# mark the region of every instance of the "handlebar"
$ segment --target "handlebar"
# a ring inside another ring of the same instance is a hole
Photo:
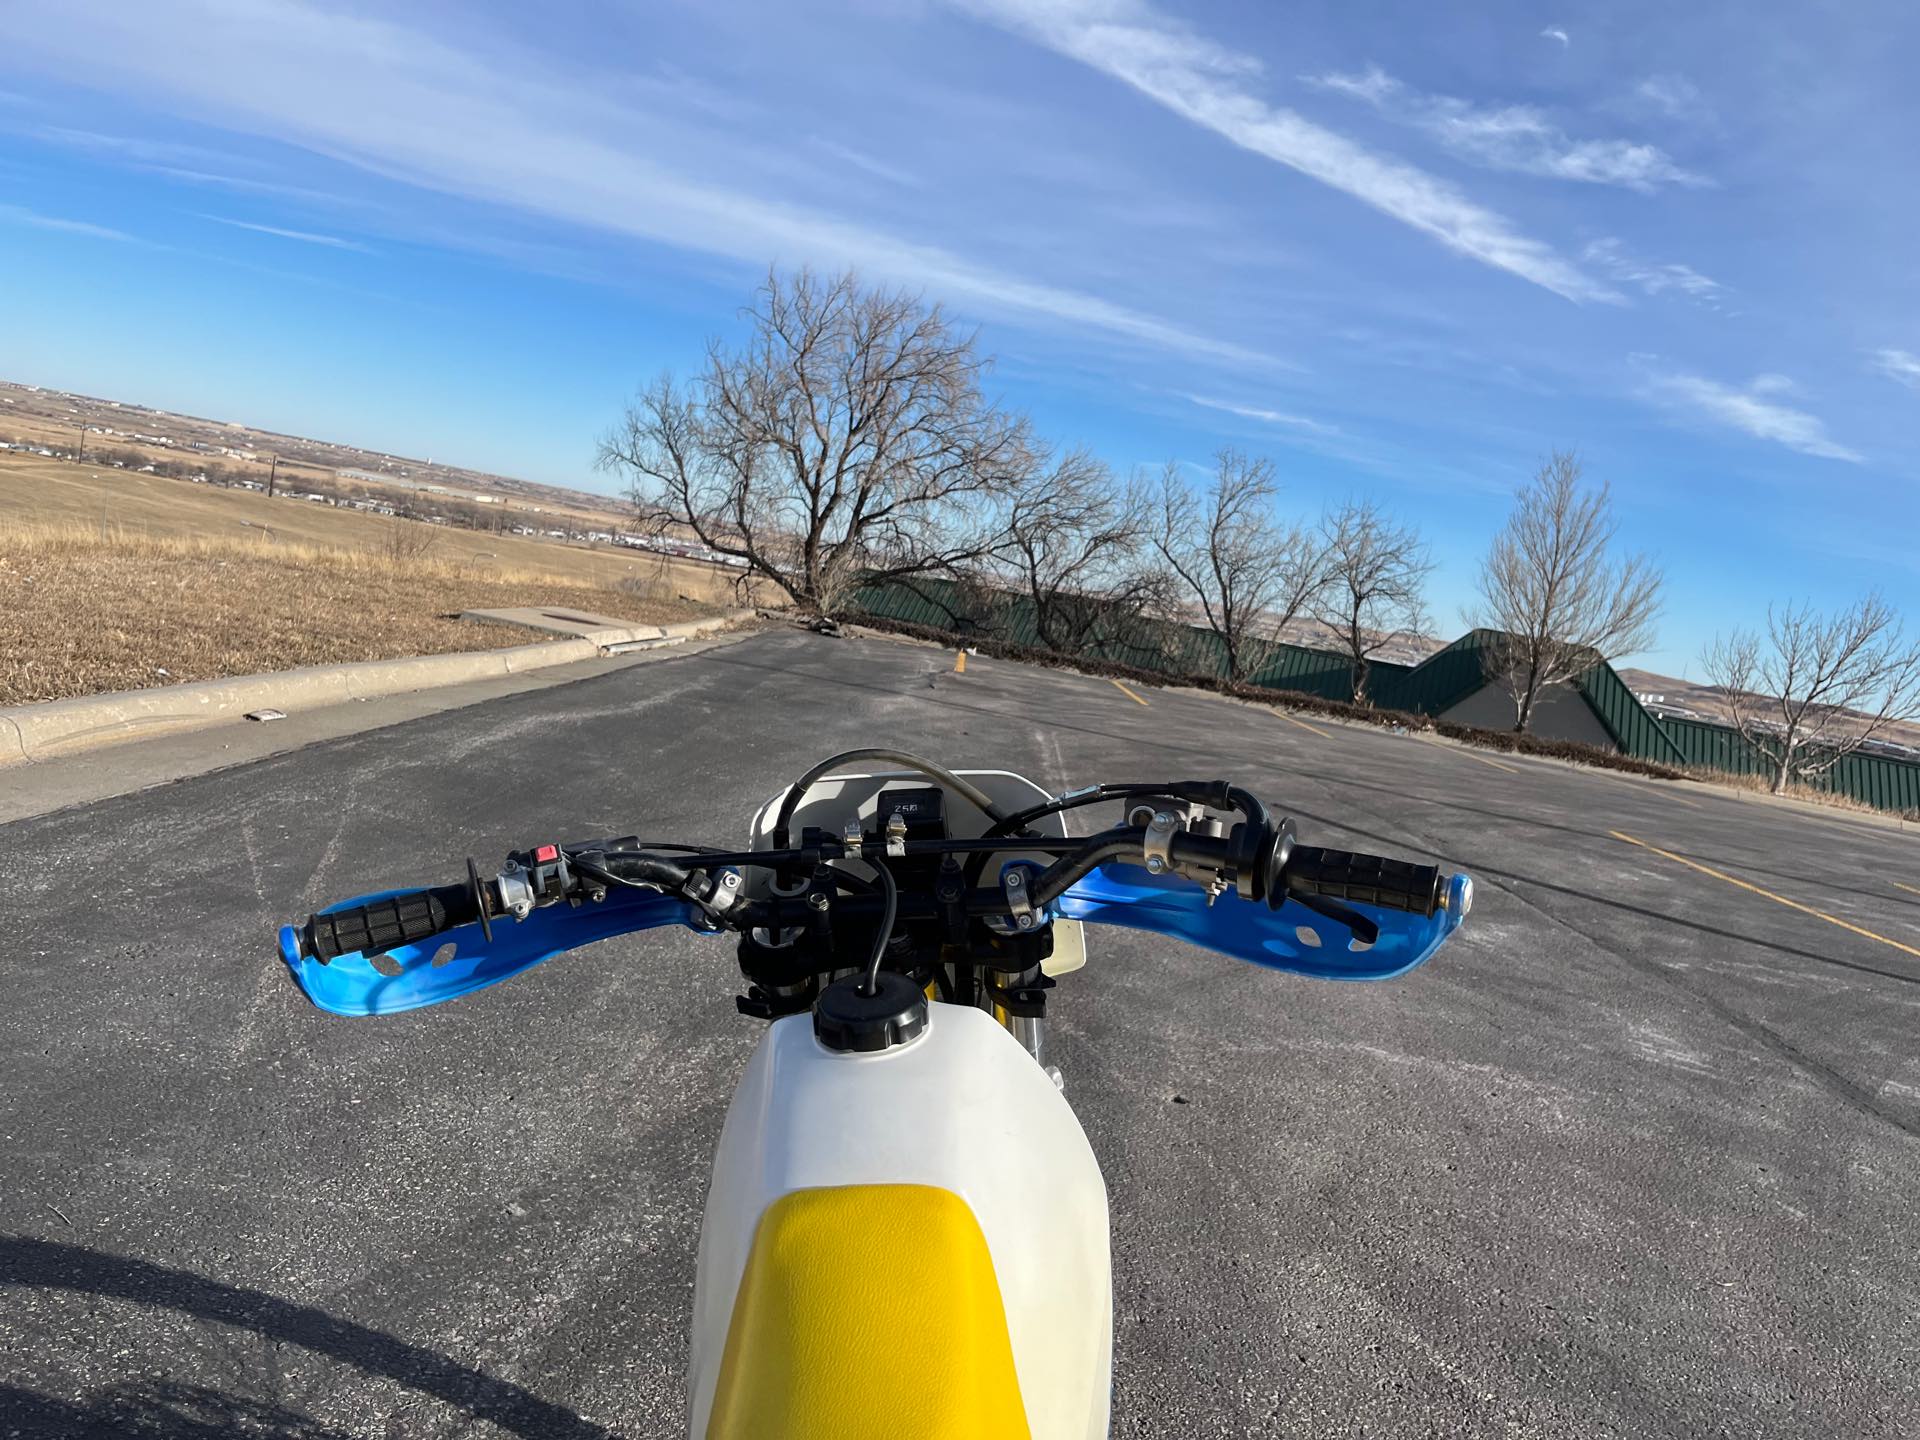
[[[883,925],[870,882],[829,862],[854,859],[876,868],[891,860],[920,866],[921,889],[899,895],[900,920],[942,918],[949,927],[969,921],[1005,922],[1010,910],[1043,910],[1062,902],[1077,883],[1110,864],[1142,867],[1163,886],[1187,880],[1207,890],[1209,903],[1227,890],[1277,911],[1290,899],[1348,927],[1356,940],[1372,944],[1380,932],[1375,921],[1352,904],[1431,917],[1448,907],[1449,883],[1437,867],[1349,851],[1296,844],[1291,820],[1272,821],[1256,797],[1223,782],[1176,782],[1163,786],[1099,786],[994,821],[984,837],[944,839],[807,830],[798,847],[731,853],[685,847],[644,845],[631,837],[563,846],[546,843],[511,855],[500,873],[483,879],[469,860],[467,883],[385,894],[351,907],[313,914],[292,930],[299,954],[323,964],[355,952],[373,955],[479,922],[485,928],[501,916],[523,921],[539,906],[600,902],[620,886],[679,896],[704,912],[704,925],[750,934],[755,928],[825,927],[830,934],[836,915],[857,928]],[[1154,798],[1125,823],[1080,841],[1038,836],[1024,826],[1035,815],[1109,799]],[[1021,880],[1022,891],[974,885],[993,853],[1014,851],[1052,856],[1052,863]],[[747,900],[739,871],[743,867],[773,867],[787,883],[773,896]],[[1238,812],[1233,826],[1203,812],[1206,806]],[[929,863],[950,877],[929,885]]]
[[[1473,899],[1471,878],[1420,864],[1296,843],[1295,824],[1230,782],[1185,780],[1083,787],[1009,813],[975,805],[937,766],[911,765],[977,812],[950,831],[940,805],[919,790],[875,792],[844,818],[831,807],[803,812],[840,822],[838,830],[807,823],[785,838],[759,825],[771,847],[734,852],[627,836],[517,850],[485,876],[468,860],[466,884],[367,895],[280,929],[279,954],[309,1000],[341,1016],[396,1013],[460,996],[595,941],[674,924],[708,936],[731,932],[745,992],[734,997],[741,1013],[769,1021],[821,1008],[849,969],[867,975],[861,995],[883,988],[1003,1011],[1010,1030],[1040,1015],[1061,942],[1075,955],[1080,924],[1143,930],[1286,973],[1333,980],[1385,980],[1422,964],[1464,920]],[[1080,838],[1033,822],[1098,803],[1119,803],[1124,821]]]
[[[1286,890],[1298,898],[1317,896],[1430,916],[1443,906],[1442,876],[1439,867],[1415,864],[1367,854],[1309,846],[1294,846],[1283,874]]]
[[[481,905],[471,885],[450,885],[395,893],[352,908],[312,914],[299,929],[302,953],[325,962],[353,952],[377,954],[399,945],[417,943],[481,919]]]

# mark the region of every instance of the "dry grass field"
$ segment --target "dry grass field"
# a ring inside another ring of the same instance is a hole
[[[433,541],[425,554],[475,574],[510,573],[611,590],[626,582],[649,585],[702,604],[735,605],[734,571],[610,546],[589,546],[401,521],[282,496],[268,501],[264,494],[14,453],[0,453],[0,538],[23,525],[73,525],[151,538],[248,539],[275,545],[306,545],[366,553],[388,553],[396,530],[416,531]]]
[[[641,575],[609,576],[605,583],[429,555],[396,563],[377,547],[349,550],[245,533],[200,536],[158,535],[73,520],[41,525],[0,524],[0,706],[337,662],[369,660],[524,644],[539,638],[522,629],[457,621],[465,608],[562,604],[644,623],[665,623],[711,613],[714,607],[678,599],[673,587]]]

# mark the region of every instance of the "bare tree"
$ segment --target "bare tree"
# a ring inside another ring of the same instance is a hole
[[[1031,603],[1036,636],[1044,647],[1065,654],[1081,653],[1121,612],[1137,613],[1152,582],[1152,572],[1138,565],[1155,517],[1153,498],[1139,482],[1121,486],[1104,463],[1076,448],[1033,470],[1014,494],[997,557],[1000,567]]]
[[[1583,489],[1581,462],[1572,453],[1554,451],[1516,495],[1514,510],[1483,561],[1478,585],[1484,603],[1468,615],[1472,623],[1499,633],[1483,652],[1487,676],[1507,689],[1516,706],[1515,731],[1526,731],[1541,693],[1583,674],[1596,663],[1652,647],[1663,575],[1644,555],[1632,555],[1616,561],[1608,553],[1618,531],[1607,485]]]
[[[1212,484],[1199,496],[1183,483],[1176,463],[1169,462],[1161,476],[1159,528],[1154,546],[1181,586],[1199,602],[1208,625],[1225,650],[1230,682],[1239,683],[1251,669],[1255,638],[1262,629],[1277,634],[1313,599],[1322,582],[1320,548],[1311,532],[1279,522],[1271,511],[1279,489],[1272,462],[1228,448],[1218,451]]]
[[[1423,585],[1434,567],[1415,528],[1394,526],[1373,502],[1348,502],[1322,519],[1320,535],[1324,545],[1326,582],[1314,608],[1315,616],[1336,635],[1349,660],[1352,698],[1357,704],[1370,704],[1369,681],[1373,656],[1400,634],[1420,632],[1426,626]]]
[[[786,278],[772,272],[745,314],[750,334],[738,347],[714,339],[702,374],[686,388],[664,375],[642,392],[600,448],[600,465],[627,474],[637,506],[655,529],[684,526],[715,552],[740,557],[804,608],[832,614],[862,577],[878,580],[942,570],[987,553],[999,536],[998,501],[1034,465],[1028,425],[990,402],[980,389],[988,363],[939,310],[908,294],[863,288],[851,273],[823,280],[804,270]]]
[[[1723,690],[1739,734],[1771,765],[1773,793],[1781,793],[1791,780],[1808,780],[1823,774],[1893,724],[1920,718],[1920,642],[1906,639],[1899,619],[1876,591],[1841,613],[1824,616],[1805,604],[1768,610],[1767,634],[1737,630],[1724,639],[1716,637],[1701,656],[1708,679]]]

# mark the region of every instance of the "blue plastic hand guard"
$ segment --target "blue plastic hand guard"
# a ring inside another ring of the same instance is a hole
[[[280,953],[303,992],[319,1008],[344,1016],[385,1015],[439,1003],[503,981],[568,950],[625,933],[679,923],[704,932],[710,929],[697,907],[678,897],[632,889],[611,889],[604,901],[573,907],[561,904],[534,910],[525,920],[494,919],[489,941],[478,922],[449,931],[415,945],[402,945],[375,957],[356,952],[342,955],[327,963],[300,956],[297,931],[290,925],[279,932]],[[401,892],[391,891],[361,896],[328,907],[329,911],[351,908]]]
[[[1358,947],[1346,927],[1289,900],[1278,912],[1228,893],[1211,906],[1199,885],[1172,875],[1157,876],[1138,866],[1111,863],[1078,882],[1050,907],[1058,917],[1151,931],[1273,969],[1321,979],[1378,980],[1402,975],[1428,959],[1463,920],[1471,894],[1471,880],[1458,874],[1450,881],[1446,908],[1431,917],[1361,905],[1354,906],[1378,924],[1380,937],[1372,946]],[[521,921],[497,920],[490,941],[477,923],[374,956],[351,952],[325,963],[301,956],[295,927],[282,927],[280,954],[303,992],[317,1007],[346,1017],[391,1014],[443,1002],[507,979],[563,952],[618,935],[677,923],[706,934],[718,933],[697,907],[680,898],[649,891],[616,888],[599,904],[541,907]],[[351,908],[400,892],[388,891],[343,901],[328,910]]]
[[[1402,975],[1427,960],[1462,921],[1470,902],[1471,880],[1462,874],[1451,877],[1445,908],[1430,917],[1360,904],[1350,906],[1376,922],[1380,935],[1373,945],[1359,948],[1347,927],[1289,899],[1278,911],[1228,892],[1210,906],[1204,889],[1173,874],[1155,875],[1140,866],[1109,863],[1076,883],[1054,903],[1055,913],[1065,918],[1152,931],[1266,967],[1320,979],[1381,980]]]

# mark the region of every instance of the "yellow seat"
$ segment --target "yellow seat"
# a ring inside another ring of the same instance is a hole
[[[733,1309],[707,1431],[708,1440],[958,1440],[1029,1440],[1001,1296],[984,1236],[967,1203],[951,1191],[913,1184],[810,1188],[785,1194],[766,1209],[759,1221]]]

